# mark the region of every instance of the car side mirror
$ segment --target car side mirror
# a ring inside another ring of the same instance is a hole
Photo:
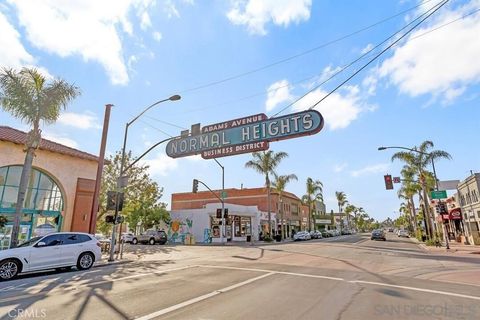
[[[37,247],[42,247],[46,246],[46,243],[42,241],[41,241],[37,243],[36,246]]]

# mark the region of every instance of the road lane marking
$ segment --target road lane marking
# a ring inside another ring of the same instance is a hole
[[[344,282],[349,283],[357,283],[370,284],[380,286],[392,287],[402,289],[423,292],[440,294],[444,295],[464,298],[476,300],[480,300],[479,296],[466,295],[457,293],[427,289],[415,287],[403,286],[390,284],[377,282],[372,282],[360,280],[346,280],[342,278],[331,277],[325,276],[315,275],[300,273],[288,272],[272,270],[265,269],[247,268],[237,267],[223,266],[203,265],[199,265],[199,267],[226,269],[252,271],[266,272],[270,273],[288,275],[304,277],[324,279]]]
[[[177,271],[192,268],[199,267],[196,265],[190,265],[188,266],[180,267],[176,268],[172,268],[148,273],[144,273],[138,274],[117,278],[102,280],[96,282],[86,283],[81,283],[73,287],[69,287],[53,288],[47,292],[42,292],[43,287],[40,287],[38,292],[23,295],[19,295],[12,297],[1,299],[0,298],[0,302],[10,302],[22,299],[45,295],[45,296],[53,292],[60,291],[71,291],[72,289],[76,289],[93,286],[99,285],[107,283],[115,282],[128,279],[142,277],[151,275],[167,273],[173,271]],[[35,286],[38,287],[39,285]]]
[[[204,265],[198,265],[198,267],[212,268],[225,269],[237,270],[246,271],[262,272],[279,274],[290,275],[305,277],[322,279],[340,281],[344,281],[344,279],[342,278],[325,276],[300,273],[296,273],[281,271],[272,270],[264,269],[250,268],[236,267],[224,266]]]
[[[196,303],[210,298],[215,296],[235,289],[275,274],[275,273],[271,272],[244,281],[221,289],[217,290],[211,292],[189,300],[180,303],[157,311],[141,317],[135,319],[140,320],[149,320],[163,315]]]
[[[468,295],[449,292],[429,289],[420,288],[414,287],[404,286],[389,284],[376,282],[372,282],[359,280],[353,280],[347,282],[354,283],[369,284],[373,285],[389,287],[408,290],[415,291],[438,294],[457,297],[471,299],[480,301],[480,297],[478,296],[474,296]]]

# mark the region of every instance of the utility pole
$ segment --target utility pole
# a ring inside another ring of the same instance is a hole
[[[221,200],[222,206],[222,215],[221,219],[222,223],[221,242],[223,245],[224,241],[224,237],[226,238],[225,211],[224,198],[225,198],[224,179],[224,166],[220,164],[220,162],[216,159],[214,157],[215,162],[221,167],[222,171],[222,192],[221,196],[222,202]]]

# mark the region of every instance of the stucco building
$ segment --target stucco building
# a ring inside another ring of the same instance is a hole
[[[458,197],[465,226],[465,230],[470,239],[470,243],[480,244],[480,173],[473,173],[458,185]]]
[[[282,218],[285,228],[286,236],[290,237],[293,232],[308,229],[308,206],[303,205],[300,198],[294,194],[284,191],[280,197],[279,193],[272,189],[270,206],[273,224],[278,232],[281,228],[281,224]],[[261,215],[259,224],[263,233],[268,232],[268,220],[267,216],[268,208],[268,197],[266,188],[244,188],[240,189],[234,188],[225,189],[226,194],[225,203],[246,206],[256,206]],[[219,199],[209,191],[203,191],[195,193],[189,192],[172,194],[171,201],[171,207],[172,211],[196,209],[201,209],[206,208],[207,204],[215,203],[219,204]],[[221,190],[213,191],[220,196]]]
[[[21,240],[53,231],[84,231],[88,233],[98,161],[96,156],[43,138],[34,158],[32,172],[29,180],[21,223],[19,236]],[[6,217],[8,222],[5,227],[0,228],[0,249],[7,248],[10,242],[10,237],[17,198],[19,182],[25,156],[24,147],[26,132],[0,125],[0,215]]]

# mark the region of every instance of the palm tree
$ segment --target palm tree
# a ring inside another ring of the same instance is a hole
[[[268,222],[269,236],[272,232],[271,219],[271,186],[270,175],[276,176],[275,170],[279,165],[282,160],[289,155],[285,152],[279,152],[275,153],[274,151],[270,150],[265,152],[256,152],[252,153],[253,159],[248,161],[245,165],[246,168],[251,168],[261,174],[265,176],[265,185],[267,189],[267,197]]]
[[[306,194],[302,197],[302,201],[309,206],[308,227],[309,231],[311,231],[312,211],[312,203],[314,203],[314,201],[322,201],[323,203],[323,185],[321,181],[319,180],[313,180],[313,179],[309,177],[306,182]]]
[[[408,202],[406,203],[411,219],[413,228],[413,232],[417,233],[417,227],[418,225],[416,217],[416,211],[415,207],[414,196],[422,190],[420,185],[415,180],[415,168],[405,165],[401,171],[402,181],[402,185],[398,192],[398,196],[400,199],[404,199]]]
[[[435,160],[442,159],[452,159],[451,155],[447,152],[442,150],[429,150],[434,147],[433,142],[428,140],[421,143],[419,147],[413,148],[417,152],[409,151],[403,151],[395,153],[392,157],[392,161],[396,160],[400,160],[406,163],[409,168],[414,171],[420,182],[424,204],[424,211],[427,229],[427,235],[431,238],[433,235],[432,217],[430,213],[428,199],[428,191],[432,191],[433,187],[431,184],[431,174],[427,169]]]
[[[288,174],[290,175],[286,175],[276,176],[273,185],[278,193],[279,195],[279,207],[281,223],[281,231],[282,239],[286,238],[285,237],[285,230],[283,220],[282,194],[285,189],[286,185],[291,181],[294,180],[298,180],[297,176],[294,174]]]
[[[18,235],[21,215],[22,211],[29,177],[31,172],[32,164],[36,149],[39,147],[41,140],[41,131],[40,127],[41,123],[48,124],[54,123],[58,118],[62,109],[66,109],[68,103],[81,93],[78,88],[61,79],[54,79],[48,82],[45,76],[37,70],[33,68],[23,68],[19,71],[4,68],[0,72],[0,104],[4,111],[8,112],[17,118],[31,126],[31,130],[27,133],[27,138],[25,143],[26,151],[25,159],[20,180],[15,211],[14,222],[11,237],[11,248],[16,247],[18,242]]]
[[[342,210],[344,205],[348,203],[347,198],[345,193],[341,191],[336,191],[335,194],[337,200],[338,208],[339,206],[340,220],[340,231],[342,231],[342,226],[343,222],[342,217]]]

